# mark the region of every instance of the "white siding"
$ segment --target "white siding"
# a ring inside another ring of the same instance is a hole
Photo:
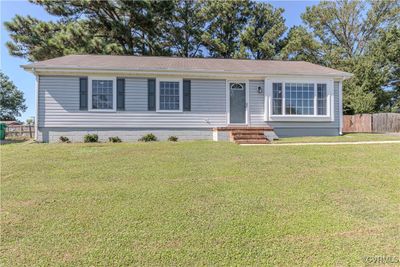
[[[226,126],[226,89],[224,80],[192,80],[192,110],[189,112],[177,113],[158,113],[154,111],[147,111],[147,78],[126,78],[126,110],[115,112],[91,112],[79,110],[79,77],[55,76],[41,76],[39,83],[39,127],[123,127],[146,128],[156,127],[191,128],[195,127],[206,128]]]

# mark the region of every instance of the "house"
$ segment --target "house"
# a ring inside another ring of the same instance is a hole
[[[36,110],[37,126],[35,130],[37,141],[54,142],[61,136],[66,136],[72,141],[81,142],[86,133],[97,133],[101,141],[111,136],[118,136],[125,141],[134,141],[150,131],[160,139],[164,140],[173,135],[181,139],[195,139],[228,140],[236,132],[251,139],[257,139],[256,135],[273,129],[279,137],[296,136],[332,136],[341,134],[342,122],[342,82],[352,74],[302,61],[249,60],[227,59],[129,56],[84,55],[70,55],[21,66],[26,70],[36,75]]]

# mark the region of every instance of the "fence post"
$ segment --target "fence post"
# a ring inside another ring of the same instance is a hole
[[[369,115],[371,116],[370,122],[371,126],[370,125],[371,129],[371,132],[374,133],[374,123],[373,125],[374,118],[374,114]]]

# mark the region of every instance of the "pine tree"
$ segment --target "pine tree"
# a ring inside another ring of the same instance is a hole
[[[240,37],[240,44],[243,50],[251,54],[251,58],[258,59],[271,59],[279,53],[282,44],[281,40],[282,36],[286,30],[285,22],[282,16],[283,9],[274,9],[270,4],[264,3],[256,3],[251,6],[247,25],[246,25]]]
[[[207,17],[207,25],[204,33],[202,36],[202,40],[209,52],[210,56],[215,57],[232,58],[239,49],[240,43],[240,35],[248,19],[249,11],[250,13],[251,2],[247,0],[228,1],[217,0],[213,1],[205,1],[204,4],[203,12]]]

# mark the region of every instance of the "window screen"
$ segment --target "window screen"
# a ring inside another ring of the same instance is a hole
[[[92,80],[92,109],[113,109],[113,81],[111,80]]]
[[[281,115],[282,113],[282,83],[273,83],[273,91],[272,110],[272,114],[275,115]]]
[[[160,98],[159,105],[160,103],[159,109],[162,110],[179,110],[180,108],[180,97],[179,82],[173,82],[161,81],[160,84]]]
[[[317,84],[317,115],[327,115],[327,88],[326,84]]]
[[[286,115],[314,115],[314,84],[304,83],[285,83],[285,109]]]

